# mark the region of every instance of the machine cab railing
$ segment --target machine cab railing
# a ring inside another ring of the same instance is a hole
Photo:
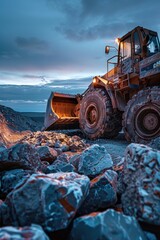
[[[107,78],[114,77],[112,76],[117,75],[117,69],[118,59],[118,55],[114,55],[116,56],[113,56],[107,60]],[[109,69],[110,69],[110,65],[113,65],[113,69],[112,67],[110,71]]]

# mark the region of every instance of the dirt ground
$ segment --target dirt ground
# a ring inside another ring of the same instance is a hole
[[[113,159],[113,160],[117,158],[125,156],[124,155],[124,153],[126,148],[130,143],[126,141],[125,137],[124,136],[123,132],[120,132],[118,136],[116,138],[112,139],[99,139],[92,141],[94,140],[89,140],[84,138],[80,130],[78,129],[74,130],[60,130],[56,132],[59,132],[64,133],[71,136],[76,135],[80,136],[85,142],[91,145],[93,144],[97,144],[103,146],[107,149],[108,153],[110,153]]]
[[[93,141],[87,140],[86,142],[90,143],[91,144],[98,144],[104,146],[111,155],[113,159],[117,158],[118,157],[123,157],[124,155],[125,150],[127,146],[129,143],[126,141],[123,133],[120,133],[116,138],[112,139],[100,139]]]

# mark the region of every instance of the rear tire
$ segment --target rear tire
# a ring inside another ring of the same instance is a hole
[[[125,111],[123,115],[123,128],[125,135],[125,136],[128,141],[140,143],[146,143],[159,136],[160,136],[160,88],[158,87],[151,87],[153,88],[149,88],[142,90],[135,95],[133,97],[128,103],[126,107]]]
[[[104,137],[108,138],[112,138],[118,135],[118,134],[121,129],[121,120],[120,113],[116,112],[117,113],[114,113],[111,102],[110,98],[105,89],[104,89],[99,88],[88,91],[86,94],[83,98],[81,103],[80,110],[80,127],[83,133],[87,138],[92,139],[102,138]]]

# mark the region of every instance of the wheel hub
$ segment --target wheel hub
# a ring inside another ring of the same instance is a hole
[[[151,113],[149,113],[144,117],[143,121],[144,127],[149,130],[154,130],[156,127],[158,123],[158,118],[155,114]]]
[[[145,139],[146,137],[147,139],[150,138],[155,137],[160,130],[160,111],[158,107],[159,106],[153,105],[148,105],[146,106],[142,106],[138,111],[136,114],[135,119],[135,130],[140,137]]]
[[[86,110],[86,118],[87,122],[89,125],[93,125],[97,123],[98,117],[98,112],[97,107],[93,104],[91,104]]]

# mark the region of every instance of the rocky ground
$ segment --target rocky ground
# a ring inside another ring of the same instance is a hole
[[[107,239],[124,240],[151,240],[160,239],[159,227],[160,223],[160,138],[155,139],[147,146],[134,143],[130,144],[126,142],[122,132],[115,140],[107,140],[101,139],[94,141],[84,140],[81,131],[42,132],[40,123],[21,115],[6,107],[0,106],[0,239],[25,239],[44,240],[50,239],[83,240],[96,240]]]

